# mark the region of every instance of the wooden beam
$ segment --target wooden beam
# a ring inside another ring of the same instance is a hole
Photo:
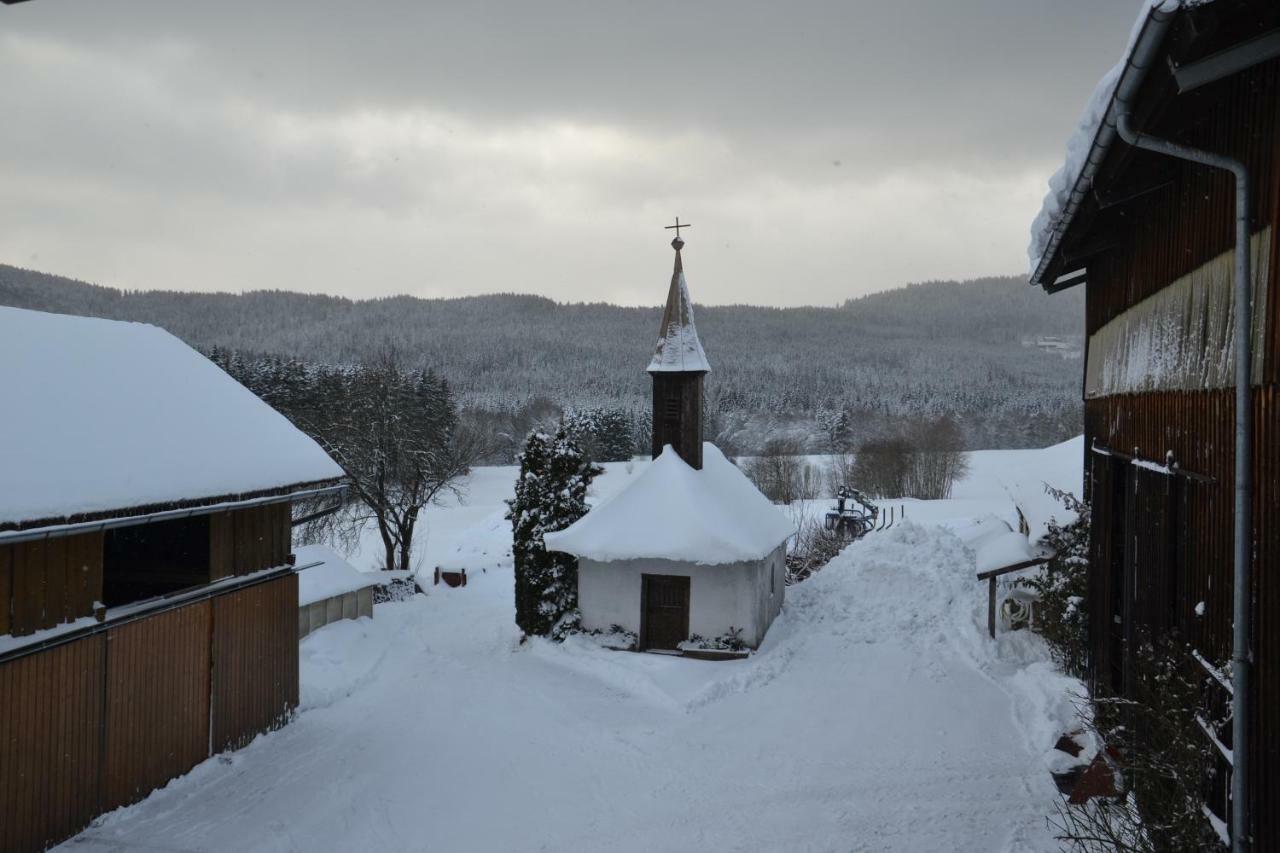
[[[1274,29],[1260,35],[1195,61],[1178,66],[1173,71],[1179,95],[1238,73],[1280,55],[1280,29]]]
[[[1041,557],[978,573],[976,577],[979,581],[994,578],[1009,573],[1047,563],[1053,558],[1051,557]]]
[[[1060,292],[1087,281],[1088,276],[1086,271],[1082,271],[1064,278],[1061,277],[1054,281],[1045,284],[1044,288],[1047,293],[1052,294]]]

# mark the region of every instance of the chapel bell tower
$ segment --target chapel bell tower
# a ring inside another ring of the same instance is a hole
[[[648,369],[653,381],[652,434],[652,455],[656,458],[668,444],[694,469],[702,469],[702,430],[703,378],[710,368],[696,330],[692,307],[682,267],[681,249],[686,245],[679,235],[679,228],[690,227],[676,220],[676,237],[671,244],[675,251],[674,267],[656,348]]]

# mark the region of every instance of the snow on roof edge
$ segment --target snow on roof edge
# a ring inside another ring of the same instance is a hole
[[[1066,145],[1066,159],[1062,166],[1051,176],[1041,208],[1031,225],[1028,249],[1029,271],[1033,283],[1039,283],[1047,262],[1056,250],[1058,241],[1074,216],[1079,199],[1088,189],[1081,184],[1093,178],[1086,166],[1099,163],[1114,136],[1114,120],[1108,121],[1120,83],[1132,66],[1130,60],[1150,21],[1156,13],[1173,13],[1183,9],[1207,4],[1214,0],[1145,0],[1144,5],[1131,31],[1126,48],[1119,62],[1104,74],[1088,100]],[[1146,68],[1136,70],[1145,74]],[[1094,156],[1097,147],[1103,148]]]
[[[669,445],[633,482],[565,529],[543,535],[547,550],[559,551],[602,562],[636,559],[664,559],[701,565],[723,565],[762,559],[793,535],[796,528],[713,443],[706,442],[702,470],[692,469]]]

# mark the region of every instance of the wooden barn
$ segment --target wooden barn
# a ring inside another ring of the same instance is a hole
[[[1052,292],[1079,285],[1086,291],[1087,347],[1084,379],[1086,483],[1093,503],[1089,604],[1090,636],[1089,676],[1095,692],[1126,694],[1142,638],[1171,633],[1187,646],[1188,666],[1203,668],[1207,707],[1232,707],[1234,723],[1216,731],[1216,767],[1206,768],[1206,793],[1235,850],[1280,850],[1280,524],[1280,290],[1276,289],[1277,210],[1280,205],[1280,5],[1262,0],[1217,0],[1208,4],[1151,3],[1138,21],[1126,59],[1102,81],[1032,233],[1032,282]],[[1234,659],[1227,677],[1216,667]]]
[[[206,359],[163,330],[151,326],[0,308],[0,384],[7,400],[0,423],[0,851],[36,851],[71,836],[104,811],[131,803],[217,752],[236,747],[285,721],[298,699],[298,581],[291,556],[291,503],[338,490],[342,471],[312,440]]]

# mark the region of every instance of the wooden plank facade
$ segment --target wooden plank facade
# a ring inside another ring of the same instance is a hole
[[[1085,483],[1093,505],[1090,580],[1090,680],[1095,692],[1127,693],[1143,637],[1172,634],[1207,662],[1226,663],[1232,644],[1235,393],[1230,378],[1234,361],[1208,364],[1198,373],[1182,364],[1163,374],[1158,352],[1123,365],[1100,351],[1104,326],[1139,316],[1172,287],[1218,263],[1226,271],[1235,248],[1234,182],[1231,173],[1131,148],[1118,139],[1104,158],[1087,199],[1066,229],[1043,284],[1070,270],[1086,268],[1087,376],[1130,377],[1135,388],[1085,386]],[[1251,172],[1255,313],[1253,378],[1253,645],[1251,777],[1252,849],[1280,851],[1280,641],[1280,469],[1280,290],[1277,273],[1280,197],[1280,59],[1267,60],[1192,92],[1179,94],[1169,71],[1280,25],[1280,7],[1246,0],[1233,0],[1186,13],[1175,23],[1161,56],[1136,98],[1135,123],[1146,133],[1242,160]],[[1205,322],[1231,323],[1230,302],[1205,293],[1216,284],[1229,294],[1230,275],[1194,278],[1185,324],[1164,329],[1179,357],[1199,346],[1208,358],[1222,354],[1204,345]],[[1227,763],[1217,758],[1220,767],[1206,769],[1211,807],[1225,819]],[[1206,677],[1206,704],[1225,709],[1230,694],[1214,679]],[[1177,464],[1172,474],[1162,469],[1169,460]]]
[[[39,851],[76,833],[104,811],[132,803],[219,751],[247,744],[257,733],[282,725],[298,702],[297,577],[287,569],[290,547],[289,504],[285,502],[221,512],[222,520],[209,524],[209,583],[282,566],[282,571],[200,596],[198,588],[171,606],[156,601],[142,614],[89,622],[24,653],[0,653],[0,851]],[[103,595],[103,532],[0,546],[0,628],[0,635],[22,636],[93,614],[93,603]]]

